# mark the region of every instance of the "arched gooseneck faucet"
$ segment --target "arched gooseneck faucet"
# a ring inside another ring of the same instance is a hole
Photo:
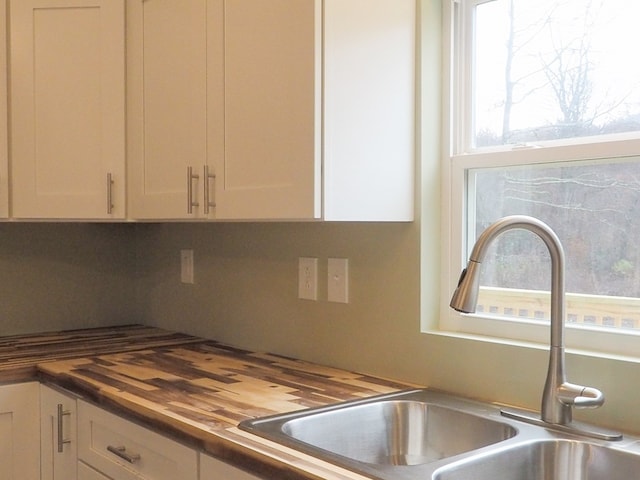
[[[583,408],[595,408],[604,404],[604,395],[599,390],[570,383],[566,380],[564,340],[565,302],[565,262],[563,248],[557,236],[549,226],[534,217],[516,215],[502,218],[491,225],[481,234],[474,246],[467,266],[463,271],[450,303],[451,307],[463,313],[473,313],[476,309],[480,278],[480,267],[489,245],[501,234],[512,229],[522,229],[532,232],[542,239],[550,252],[552,269],[551,280],[550,352],[547,376],[542,397],[541,412],[542,423],[568,427],[572,421],[572,407]]]

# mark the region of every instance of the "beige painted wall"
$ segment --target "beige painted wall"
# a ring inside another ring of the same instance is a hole
[[[196,334],[252,349],[266,350],[309,360],[392,376],[419,377],[422,370],[404,357],[405,351],[419,352],[423,363],[427,358],[427,352],[418,346],[423,342],[419,335],[419,237],[417,224],[239,223],[235,224],[167,224],[138,226],[138,245],[142,261],[139,287],[145,322]],[[348,258],[350,263],[350,304],[327,303],[327,261],[329,257]],[[319,258],[319,302],[297,299],[297,264],[300,256]],[[179,250],[193,247],[195,259],[195,285],[179,284]]]
[[[102,326],[135,322],[137,318],[134,282],[135,262],[135,244],[134,231],[130,225],[107,224],[39,223],[1,223],[0,230],[0,335]]]

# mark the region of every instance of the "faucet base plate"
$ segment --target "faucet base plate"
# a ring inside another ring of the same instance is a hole
[[[574,421],[566,425],[557,424],[553,424],[543,421],[537,413],[528,411],[502,408],[501,415],[512,419],[566,433],[572,434],[581,435],[601,440],[610,441],[619,441],[623,439],[623,435],[621,433],[596,426]]]

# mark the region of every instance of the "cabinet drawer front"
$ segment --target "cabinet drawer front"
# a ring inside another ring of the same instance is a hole
[[[260,480],[260,477],[250,474],[231,465],[225,463],[210,456],[204,454],[200,454],[200,476],[199,480]]]
[[[165,437],[80,400],[78,405],[79,413],[78,419],[79,459],[108,476],[122,480],[197,480],[197,452]]]
[[[107,477],[81,462],[78,462],[78,480],[112,480]]]

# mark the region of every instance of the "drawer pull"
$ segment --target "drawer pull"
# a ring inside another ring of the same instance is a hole
[[[141,458],[139,454],[131,454],[126,451],[126,447],[122,446],[115,447],[113,446],[107,446],[107,450],[122,459],[129,463],[133,464],[140,460]]]

